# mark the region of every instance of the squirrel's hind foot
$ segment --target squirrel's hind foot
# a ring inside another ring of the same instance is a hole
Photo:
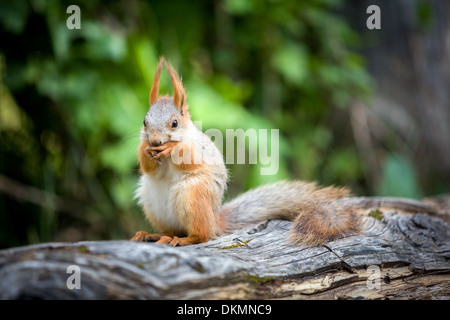
[[[138,231],[133,238],[130,239],[130,241],[141,242],[146,242],[157,241],[161,239],[165,235],[158,233],[149,233],[142,231]]]

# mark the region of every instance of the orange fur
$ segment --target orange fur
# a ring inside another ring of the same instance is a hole
[[[207,188],[207,181],[202,182],[202,177],[199,177],[198,182],[194,184],[192,183],[177,189],[176,194],[176,209],[179,214],[179,218],[181,222],[185,227],[187,235],[186,237],[174,239],[174,242],[171,242],[172,245],[184,245],[204,242],[208,241],[210,237],[214,236],[216,232],[216,228],[215,217],[210,204],[214,201],[214,196]]]
[[[347,204],[342,204],[338,199],[350,195],[349,190],[345,188],[327,187],[326,188],[316,189],[309,194],[308,198],[299,209],[297,217],[294,219],[294,223],[290,233],[290,241],[297,244],[303,244],[315,246],[322,245],[326,242],[340,237],[352,234],[357,234],[361,232],[361,221],[359,215],[353,207]]]
[[[199,184],[192,188],[190,195],[189,204],[188,227],[188,236],[197,236],[201,242],[206,242],[210,237],[215,235],[216,231],[216,223],[214,214],[210,204],[213,202],[213,196],[207,188],[208,184]]]
[[[185,91],[180,78],[177,73],[170,64],[168,64],[164,59],[164,65],[165,65],[171,79],[174,89],[174,93],[173,100],[174,104],[180,111],[182,115],[186,114],[187,112],[186,96]]]
[[[175,150],[181,158],[187,153],[187,158],[189,158],[188,162],[186,164],[185,162],[175,163],[174,164],[179,170],[186,171],[192,171],[201,169],[202,165],[202,162],[200,158],[200,163],[195,163],[196,152],[197,152],[194,146],[182,143],[180,143]]]
[[[161,76],[162,67],[165,61],[166,60],[162,57],[161,57],[157,66],[157,68],[154,77],[152,86],[149,97],[149,102],[150,106],[155,103],[158,99],[159,90],[160,74]]]
[[[163,234],[159,233],[155,233],[151,234],[143,231],[139,231],[135,233],[137,234],[129,241],[135,241],[139,242],[146,241],[156,241],[160,240],[161,237],[164,236]]]
[[[202,243],[208,241],[207,237],[206,239],[198,236],[190,236],[179,238],[176,236],[175,236],[171,239],[173,240],[169,243],[173,246],[181,246],[195,244]]]
[[[341,237],[352,234],[357,234],[361,232],[361,222],[357,213],[351,206],[343,207],[333,203],[328,209],[321,205],[304,206],[295,220],[290,233],[290,241],[296,244],[315,246],[322,245],[326,242]],[[326,211],[329,210],[335,213],[332,217]]]
[[[142,174],[153,174],[158,164],[156,159],[150,159],[153,155],[149,149],[150,146],[148,142],[142,142],[139,146],[138,151],[139,155],[138,159],[140,166],[140,170]]]

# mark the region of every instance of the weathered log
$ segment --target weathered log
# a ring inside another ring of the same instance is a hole
[[[442,200],[422,202],[389,198],[348,198],[354,203],[359,205],[365,213],[364,222],[364,233],[331,241],[320,247],[293,246],[288,243],[288,230],[292,222],[272,220],[250,226],[206,243],[185,247],[172,247],[149,243],[136,243],[128,241],[105,241],[70,243],[45,243],[0,251],[0,299],[255,299],[353,299],[357,298],[376,299],[450,299],[450,232],[448,202]],[[80,267],[80,289],[69,289],[67,283],[71,273],[66,270],[72,264]],[[376,209],[380,205],[398,210]]]

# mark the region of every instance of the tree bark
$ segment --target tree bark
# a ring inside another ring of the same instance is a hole
[[[293,246],[288,243],[288,232],[291,221],[272,220],[250,226],[206,243],[184,247],[172,247],[149,243],[136,243],[128,241],[103,241],[68,243],[45,243],[0,251],[0,299],[358,299],[450,299],[450,196],[420,202],[406,199],[384,198],[347,198],[360,208],[364,218],[364,233],[331,241],[320,247]],[[80,289],[69,289],[67,283],[72,275],[66,268],[76,264],[80,269]]]

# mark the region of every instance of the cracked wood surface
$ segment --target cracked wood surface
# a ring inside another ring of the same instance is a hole
[[[337,239],[319,247],[292,246],[287,242],[290,221],[272,220],[250,226],[223,237],[201,244],[185,247],[175,247],[163,246],[152,243],[137,243],[126,241],[104,241],[69,243],[45,243],[0,251],[0,299],[7,299],[247,299],[450,299],[450,245],[449,202],[447,198],[432,199],[422,202],[405,199],[381,198],[348,198],[365,211],[363,234]],[[81,289],[68,290],[66,284],[69,275],[66,268],[71,265],[79,265],[81,272]],[[380,206],[394,209],[370,211]]]

